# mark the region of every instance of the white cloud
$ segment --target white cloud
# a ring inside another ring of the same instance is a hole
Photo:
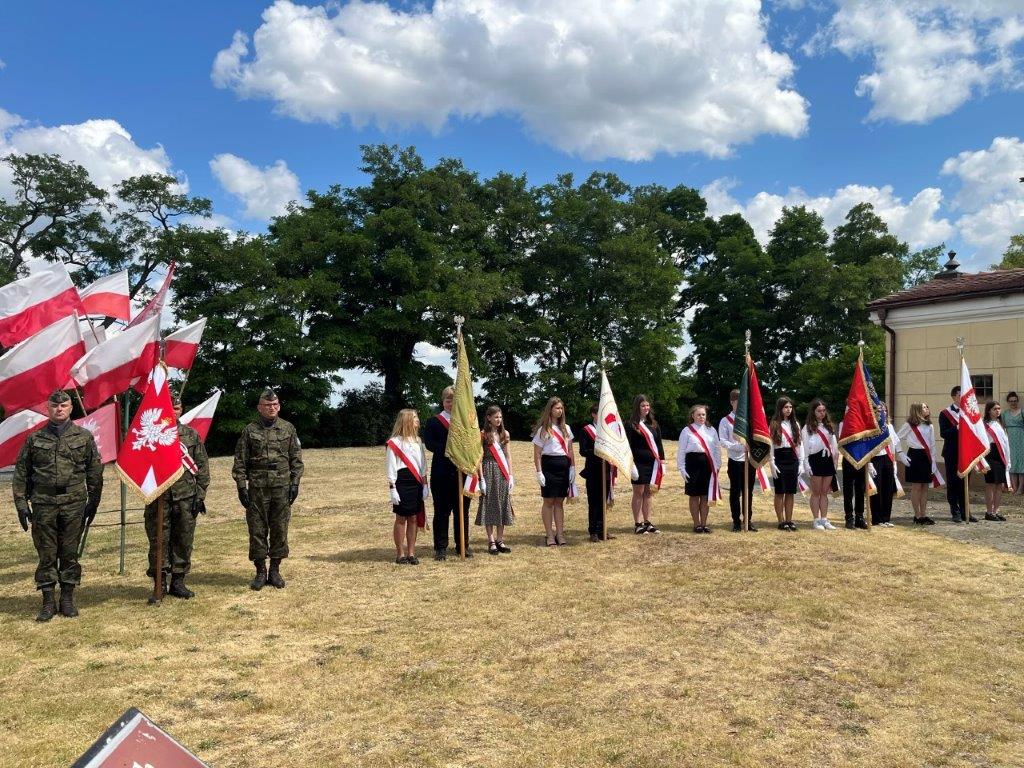
[[[287,166],[283,160],[278,160],[274,165],[261,168],[236,155],[226,153],[217,155],[209,163],[212,172],[224,189],[245,204],[244,217],[263,220],[285,213],[289,202],[298,200],[300,196],[299,179]]]
[[[741,213],[751,225],[761,244],[767,244],[771,230],[785,207],[804,206],[819,213],[823,218],[826,229],[830,232],[843,223],[849,210],[861,202],[871,203],[876,213],[899,238],[906,241],[913,250],[931,246],[950,240],[956,231],[947,219],[938,217],[943,195],[939,189],[929,187],[920,191],[907,203],[895,195],[891,186],[876,187],[851,184],[838,189],[831,195],[810,196],[798,188],[791,188],[783,195],[761,192],[742,203],[731,194],[736,182],[728,179],[718,179],[700,190],[708,203],[709,214],[717,217],[729,213]]]
[[[986,263],[997,261],[1008,245],[1012,234],[1024,233],[1024,185],[1018,181],[1024,174],[1024,144],[1018,137],[996,137],[987,149],[963,152],[943,163],[941,173],[955,178],[961,187],[953,199],[954,207],[962,213],[956,222],[964,242],[975,248]]]
[[[77,162],[88,171],[93,182],[99,186],[108,190],[118,183],[130,177],[145,174],[173,174],[169,157],[161,145],[147,150],[135,144],[130,133],[116,121],[108,119],[94,119],[75,124],[52,126],[33,125],[16,115],[0,109],[0,157],[10,154],[47,153],[59,154],[64,160]],[[0,166],[0,197],[9,197],[11,191],[9,174],[5,166]],[[179,189],[187,192],[187,184],[179,181]]]
[[[850,57],[865,55],[872,59],[873,71],[860,77],[855,92],[871,100],[870,120],[922,123],[950,113],[977,94],[993,88],[1020,88],[1021,79],[1012,47],[1024,37],[1024,8],[1019,0],[838,0],[838,8],[825,32],[814,37],[804,48],[807,53],[820,52],[829,45]]]
[[[360,0],[309,7],[278,0],[262,13],[262,24],[251,37],[237,31],[229,47],[217,53],[211,74],[214,84],[246,98],[269,98],[280,112],[305,121],[337,122],[345,118],[358,127],[373,123],[384,127],[422,125],[439,132],[451,118],[482,118],[502,114],[518,116],[535,136],[557,148],[592,158],[617,157],[643,161],[659,153],[698,151],[714,157],[728,154],[734,145],[767,133],[795,137],[807,130],[807,103],[791,86],[793,61],[767,44],[760,0],[562,0],[436,0],[429,9],[394,10],[385,3]]]

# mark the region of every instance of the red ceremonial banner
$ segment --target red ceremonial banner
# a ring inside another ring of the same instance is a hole
[[[75,420],[75,424],[91,432],[96,443],[102,463],[106,464],[116,460],[118,453],[118,406],[113,402],[83,417]]]
[[[183,471],[181,450],[176,421],[167,380],[167,371],[163,365],[158,365],[155,369],[118,454],[116,468],[122,479],[143,497],[146,505],[156,499],[178,479]]]

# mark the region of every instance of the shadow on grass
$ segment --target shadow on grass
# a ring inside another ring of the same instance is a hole
[[[394,561],[394,547],[365,547],[367,548],[350,549],[330,554],[317,554],[305,556],[310,562],[331,563],[376,562],[389,562]],[[422,558],[420,554],[421,547],[417,545],[417,555]]]

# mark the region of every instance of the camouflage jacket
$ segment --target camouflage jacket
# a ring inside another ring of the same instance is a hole
[[[251,423],[244,428],[236,446],[232,475],[238,487],[245,487],[248,483],[255,487],[268,488],[297,485],[305,469],[301,457],[301,445],[294,425],[278,417],[271,426],[265,427],[260,419]]]
[[[197,471],[194,475],[186,466],[182,475],[171,487],[167,492],[171,500],[186,499],[196,495],[199,500],[204,500],[210,482],[209,461],[207,453],[197,431],[187,425],[178,424],[178,432],[180,441],[196,464]]]
[[[80,502],[84,505],[88,499],[98,500],[102,491],[103,479],[103,468],[93,435],[86,429],[72,423],[61,436],[57,436],[47,426],[30,434],[20,452],[16,461],[13,483],[13,495],[16,509],[23,510],[27,508],[27,501]]]

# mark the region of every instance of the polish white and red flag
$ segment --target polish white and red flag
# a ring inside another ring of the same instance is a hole
[[[128,325],[128,328],[134,327],[155,317],[159,318],[162,312],[175,269],[175,262],[171,262],[164,280],[161,286],[140,313],[133,318]]]
[[[190,369],[195,359],[207,321],[205,317],[191,324],[170,334],[164,340],[164,362],[169,367],[181,370],[186,370]]]
[[[124,270],[98,279],[80,292],[81,300],[85,310],[85,314],[105,316],[125,321],[130,320],[130,301],[128,271]]]
[[[23,410],[0,422],[0,468],[8,468],[14,464],[21,449],[29,435],[45,426],[49,417],[30,410]]]
[[[181,447],[167,379],[167,369],[159,364],[152,372],[142,399],[119,451],[116,462],[116,468],[122,479],[142,496],[146,504],[152,502],[170,487],[184,472]]]
[[[210,398],[182,415],[180,423],[190,426],[199,434],[200,440],[204,442],[210,430],[213,418],[222,393],[218,389]]]
[[[159,317],[156,316],[135,327],[127,328],[106,341],[96,346],[75,363],[71,373],[75,381],[82,389],[82,397],[85,408],[91,409],[100,405],[110,397],[124,391],[136,381],[144,382],[156,365],[159,357]]]
[[[118,415],[119,411],[117,403],[110,403],[81,418],[74,420],[75,424],[91,432],[96,443],[101,460],[104,464],[115,461],[118,453]]]
[[[0,359],[0,403],[9,415],[26,408],[35,408],[41,403],[56,389],[63,389],[69,387],[69,373],[76,362],[85,354],[85,346],[77,315],[73,313],[42,330],[8,350]]]
[[[47,327],[77,311],[82,312],[81,299],[63,263],[38,261],[33,262],[32,271],[28,276],[14,281],[0,288],[0,345],[11,347]]]
[[[958,460],[957,473],[959,477],[963,478],[976,468],[988,472],[988,466],[984,459],[989,450],[989,441],[984,425],[983,418],[965,359],[961,358],[961,391],[959,405],[961,412],[958,429]]]

